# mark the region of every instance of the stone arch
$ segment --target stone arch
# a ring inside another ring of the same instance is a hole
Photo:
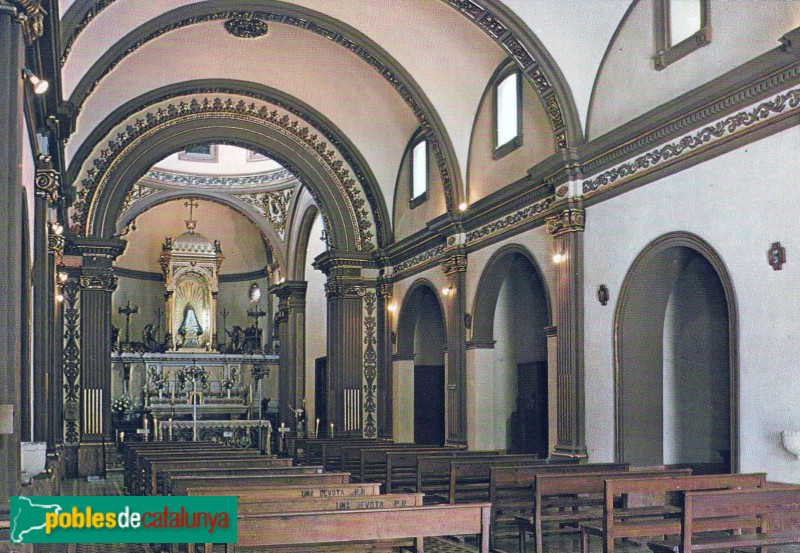
[[[306,280],[305,267],[307,261],[306,256],[309,242],[311,238],[310,234],[316,218],[319,214],[319,210],[316,206],[312,205],[307,207],[301,218],[298,226],[296,230],[297,235],[296,240],[296,246],[294,254],[294,265],[292,269],[293,273],[291,278],[294,280]]]
[[[446,129],[432,103],[419,85],[400,63],[374,41],[354,28],[317,11],[275,0],[267,0],[244,2],[240,0],[217,0],[182,6],[161,15],[142,25],[113,46],[84,75],[68,101],[79,110],[104,77],[108,74],[128,55],[149,41],[155,39],[172,30],[212,20],[221,20],[246,11],[258,18],[273,22],[289,24],[324,36],[359,56],[389,82],[413,112],[427,136],[441,176],[448,211],[455,211],[462,200],[462,178],[452,142]],[[65,30],[65,35],[71,37],[70,45],[77,35],[77,26]],[[61,54],[66,61],[67,51]],[[73,20],[84,21],[76,16]],[[90,24],[91,16],[85,24]],[[86,13],[91,14],[91,7]]]
[[[416,320],[418,314],[413,305],[417,295],[421,289],[428,288],[437,299],[437,303],[445,331],[445,336],[447,336],[446,329],[446,319],[444,306],[433,283],[426,279],[419,279],[412,284],[404,295],[397,324],[397,355],[405,357],[413,358],[414,352],[414,331]]]
[[[721,376],[704,376],[711,364],[723,369],[729,394],[713,394],[727,404],[726,417],[728,436],[717,436],[716,441],[727,441],[729,449],[722,446],[719,452],[728,471],[738,470],[738,393],[739,371],[738,340],[738,309],[731,277],[721,257],[705,240],[694,234],[686,232],[672,232],[658,238],[646,246],[633,262],[625,277],[616,307],[614,325],[616,449],[617,458],[642,463],[655,456],[664,456],[665,441],[664,437],[665,349],[677,350],[674,342],[686,341],[675,330],[669,331],[673,339],[667,344],[668,309],[678,313],[677,293],[703,294],[703,301],[697,304],[698,310],[684,310],[705,319],[696,323],[714,335],[710,338],[716,344],[688,350],[692,363],[690,373],[705,380],[693,388],[692,395],[701,393],[700,386],[710,386],[705,382]],[[653,380],[654,397],[658,405],[649,405],[647,412],[652,420],[641,420],[643,411],[637,408],[636,402],[646,398],[642,386],[642,379]],[[658,433],[650,445],[635,430],[642,427],[651,434]],[[678,286],[687,274],[701,285]],[[707,412],[694,420],[711,417]],[[697,354],[706,356],[695,364]],[[713,351],[711,355],[692,350]],[[679,388],[670,395],[679,396]]]
[[[246,218],[261,232],[266,241],[267,259],[276,264],[278,268],[286,267],[285,253],[275,245],[280,244],[280,239],[268,222],[246,203],[238,199],[236,195],[193,189],[186,190],[165,190],[157,192],[131,206],[120,214],[117,222],[116,233],[121,235],[130,222],[154,207],[177,199],[194,198],[214,202],[232,209]]]
[[[109,149],[94,148],[93,159],[87,158],[81,171],[85,171],[79,191],[79,201],[73,207],[72,219],[80,234],[106,236],[112,235],[116,220],[128,189],[157,161],[197,141],[219,142],[243,146],[270,156],[293,172],[308,187],[322,212],[334,246],[345,251],[369,251],[375,248],[374,220],[361,196],[361,190],[337,152],[299,121],[266,105],[248,104],[244,99],[205,97],[200,102],[196,98],[166,105],[128,119],[130,123],[108,143]]]
[[[332,146],[347,164],[363,193],[372,213],[379,247],[390,244],[393,240],[390,217],[377,180],[363,156],[342,131],[320,112],[304,102],[279,90],[263,85],[242,81],[226,79],[202,79],[166,86],[146,93],[124,104],[115,110],[90,133],[73,158],[68,169],[68,181],[75,182],[84,164],[98,145],[113,136],[113,131],[142,111],[153,105],[185,96],[210,95],[224,94],[243,97],[273,105],[297,117],[312,128]]]
[[[535,258],[525,247],[517,244],[509,244],[498,249],[486,264],[478,284],[476,296],[473,302],[473,309],[472,338],[473,342],[490,343],[494,341],[493,328],[495,310],[501,287],[512,265],[515,255],[522,256],[530,263],[542,285],[547,306],[547,319],[552,324],[552,312],[550,295],[544,275]]]
[[[510,9],[502,4],[501,0],[482,0],[483,8],[470,0],[442,0],[478,26],[490,37],[513,57],[514,62],[520,67],[525,78],[530,82],[549,116],[556,148],[563,149],[576,146],[584,141],[584,136],[576,106],[566,79],[555,61],[541,42],[520,18]]]

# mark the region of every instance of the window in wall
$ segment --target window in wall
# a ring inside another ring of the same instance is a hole
[[[660,70],[697,49],[709,43],[711,39],[710,14],[710,0],[656,0],[655,5],[655,31],[658,50],[654,57],[655,67]]]
[[[427,198],[428,182],[428,161],[427,140],[421,140],[414,145],[411,152],[411,206],[412,208],[421,203]]]
[[[502,157],[522,144],[521,137],[521,89],[518,71],[514,71],[500,79],[495,88],[494,131],[495,140],[494,147],[494,159]]]
[[[216,162],[218,161],[218,149],[216,145],[210,144],[195,144],[186,147],[183,151],[178,153],[178,159],[185,161],[193,161]]]

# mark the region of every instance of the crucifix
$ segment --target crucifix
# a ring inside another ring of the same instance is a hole
[[[226,325],[227,317],[230,313],[227,309],[223,308],[221,311],[221,316],[223,319],[223,331],[222,335],[223,337],[227,336],[227,329]]]
[[[258,319],[261,317],[266,316],[267,313],[259,308],[259,304],[257,302],[255,309],[251,309],[247,311],[247,315],[254,318],[254,324],[255,328],[258,328]]]
[[[193,216],[193,209],[199,207],[198,203],[192,199],[184,204],[187,208],[188,206],[190,211],[189,215],[189,219],[185,221],[186,226],[190,233],[193,233],[196,226],[196,222]]]
[[[130,343],[129,337],[130,331],[130,318],[132,314],[136,314],[140,311],[138,306],[131,307],[131,303],[129,299],[126,307],[119,307],[118,312],[125,315],[126,319],[126,335],[125,343],[128,344]]]

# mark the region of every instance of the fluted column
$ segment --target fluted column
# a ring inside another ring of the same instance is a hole
[[[378,433],[380,438],[393,438],[393,414],[392,392],[393,388],[392,337],[392,331],[393,317],[397,316],[397,307],[393,302],[391,280],[382,278],[379,282],[377,293],[377,337],[377,384],[378,396],[377,415]]]
[[[0,13],[0,70],[4,76],[0,81],[0,180],[0,281],[0,468],[0,520],[4,519],[9,508],[9,496],[19,494],[20,480],[21,403],[20,386],[22,376],[27,374],[27,364],[23,358],[23,342],[28,335],[27,317],[23,317],[24,298],[28,293],[28,283],[22,281],[23,267],[28,261],[22,252],[26,242],[20,239],[20,233],[28,231],[23,226],[24,194],[21,169],[22,157],[22,123],[20,119],[22,95],[20,73],[22,65],[22,28],[11,16],[10,11]],[[0,2],[0,11],[8,6]]]
[[[547,219],[547,231],[554,237],[556,254],[560,254],[557,269],[557,382],[557,397],[558,411],[556,455],[578,457],[586,457],[585,435],[584,361],[583,342],[584,337],[583,298],[583,233],[585,226],[585,214],[581,200],[569,200],[566,208],[557,215]]]
[[[125,242],[117,239],[77,238],[74,243],[83,256],[83,261],[80,279],[81,291],[81,354],[81,445],[79,449],[79,471],[81,475],[98,474],[102,467],[102,452],[97,446],[101,442],[113,443],[111,423],[111,329],[112,295],[117,286],[117,278],[114,274],[112,264],[114,259],[124,251]]]
[[[454,444],[467,444],[467,383],[465,314],[466,310],[466,281],[467,255],[460,247],[442,262],[442,270],[448,278],[449,293],[444,297],[447,325],[446,388],[447,430],[447,442]]]
[[[278,297],[278,314],[275,321],[278,325],[278,333],[280,342],[279,373],[279,415],[281,421],[294,428],[294,417],[290,409],[301,407],[304,401],[305,385],[305,302],[307,283],[303,281],[287,281],[270,287],[270,292]],[[295,428],[295,432],[302,430]]]

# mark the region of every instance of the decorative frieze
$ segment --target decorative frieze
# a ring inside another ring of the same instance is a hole
[[[467,256],[463,254],[454,254],[442,261],[441,267],[445,275],[450,275],[461,272],[466,272],[467,268]]]
[[[268,33],[268,26],[266,22],[253,16],[253,13],[243,12],[234,15],[223,24],[228,33],[238,38],[247,39],[258,38],[264,36]]]
[[[494,237],[498,235],[512,230],[526,223],[547,212],[551,207],[556,199],[552,196],[546,198],[517,211],[512,214],[490,222],[466,233],[466,244],[472,245]]]
[[[260,193],[237,196],[251,206],[260,214],[267,219],[273,229],[282,239],[285,239],[288,207],[294,193],[295,188],[289,188],[281,190]]]
[[[143,179],[167,185],[185,187],[220,188],[239,188],[246,187],[250,188],[283,182],[296,178],[292,172],[285,168],[281,168],[263,173],[248,175],[204,175],[180,173],[154,169],[149,171],[144,175]]]
[[[62,287],[64,296],[63,321],[63,345],[62,354],[64,405],[64,432],[65,442],[69,444],[77,444],[80,440],[80,371],[81,359],[80,336],[80,291],[81,287],[76,280],[71,279]]]
[[[85,290],[105,291],[110,292],[115,291],[118,285],[118,278],[111,272],[100,274],[84,274],[80,276],[80,287]]]
[[[783,118],[800,111],[800,87],[778,94],[769,100],[762,101],[736,113],[717,120],[699,130],[688,133],[670,142],[651,149],[632,160],[621,163],[608,170],[583,181],[582,188],[584,196],[590,197],[598,193],[601,189],[615,187],[628,181],[638,174],[648,173],[659,167],[683,157],[687,157],[695,152],[705,150],[720,142],[729,140],[734,136],[743,134],[772,120]]]
[[[376,292],[370,289],[363,295],[363,344],[364,348],[363,357],[363,403],[362,407],[363,433],[364,438],[377,438],[377,338],[376,331],[377,327],[376,308],[377,301]]]
[[[158,190],[154,188],[142,185],[137,183],[130,189],[123,203],[120,213],[124,213],[134,205],[157,192]]]
[[[395,265],[393,269],[393,274],[396,278],[400,274],[415,269],[428,262],[434,261],[442,255],[446,247],[444,243],[414,256]]]

